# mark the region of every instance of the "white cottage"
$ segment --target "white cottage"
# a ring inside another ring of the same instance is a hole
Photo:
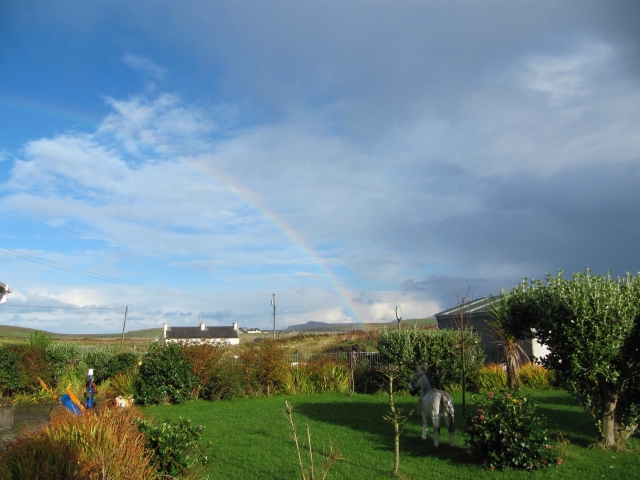
[[[200,323],[199,327],[170,327],[164,322],[163,331],[163,342],[194,343],[224,343],[230,345],[235,345],[239,344],[239,335],[237,323],[233,323],[232,326],[212,327],[207,327],[204,323]]]

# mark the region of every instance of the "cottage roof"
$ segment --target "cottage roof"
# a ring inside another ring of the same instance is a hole
[[[223,338],[227,339],[232,338],[239,338],[238,331],[233,328],[233,326],[210,327],[206,327],[203,331],[200,326],[195,327],[167,327],[166,339],[218,339]]]
[[[477,313],[488,313],[487,308],[489,304],[496,300],[492,297],[483,297],[464,304],[463,311],[465,315]],[[456,306],[433,315],[437,318],[442,317],[459,315],[459,306]]]

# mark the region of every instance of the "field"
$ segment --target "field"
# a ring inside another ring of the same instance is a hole
[[[336,463],[327,478],[342,479],[390,479],[393,465],[392,427],[381,419],[388,409],[385,395],[320,394],[304,396],[280,396],[216,402],[197,401],[175,406],[146,407],[145,412],[150,416],[175,420],[182,416],[205,426],[205,439],[213,442],[210,452],[211,463],[208,471],[210,479],[300,479],[295,450],[283,411],[285,399],[294,404],[294,417],[299,433],[303,433],[305,421],[309,423],[316,456],[330,441],[338,446],[345,460]],[[525,392],[539,405],[538,412],[546,417],[546,423],[552,443],[561,440],[559,455],[563,460],[562,466],[536,472],[491,472],[475,463],[463,448],[464,436],[460,431],[456,431],[456,446],[451,449],[446,442],[438,448],[433,447],[432,440],[420,440],[420,418],[415,416],[410,419],[401,440],[401,456],[400,471],[403,478],[470,479],[496,478],[553,479],[634,478],[640,470],[639,441],[633,438],[629,452],[621,453],[589,448],[597,439],[597,431],[590,416],[579,408],[567,393],[561,390],[536,390]],[[416,398],[407,396],[397,396],[396,404],[407,412],[415,406]],[[462,412],[461,395],[456,395],[457,429],[463,429],[465,422]],[[468,399],[467,408],[473,408]]]

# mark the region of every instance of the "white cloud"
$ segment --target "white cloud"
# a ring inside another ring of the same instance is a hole
[[[129,67],[140,72],[158,79],[164,78],[167,72],[165,68],[159,66],[149,59],[135,54],[127,53],[122,58],[122,62]]]

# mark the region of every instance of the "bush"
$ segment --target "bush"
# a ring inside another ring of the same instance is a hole
[[[193,395],[196,399],[199,396],[200,390],[210,383],[211,379],[217,372],[219,368],[220,362],[223,356],[228,350],[228,346],[224,344],[197,343],[199,344],[187,344],[182,346],[183,352],[190,364],[192,373],[199,379],[199,384],[194,390]]]
[[[138,363],[138,354],[122,352],[115,355],[110,358],[106,365],[105,378],[111,378],[119,373],[132,370],[136,368]]]
[[[96,383],[100,383],[110,377],[109,376],[110,365],[114,356],[114,351],[107,347],[104,348],[86,349],[80,353],[80,362],[86,365],[86,367],[94,370],[94,374],[93,379]]]
[[[53,369],[47,360],[44,347],[19,344],[12,344],[2,347],[11,352],[20,359],[17,365],[17,371],[19,380],[19,384],[16,390],[25,391],[31,393],[38,392],[42,389],[37,377],[39,377],[49,385],[53,385]]]
[[[354,371],[354,386],[357,393],[373,394],[384,391],[388,388],[388,381],[382,373],[376,368],[365,365],[357,365]]]
[[[212,375],[200,394],[201,397],[211,400],[217,400],[239,398],[245,397],[245,392],[243,388],[243,376],[241,371],[230,362],[221,362]]]
[[[491,363],[482,367],[478,372],[478,388],[487,389],[494,389],[498,390],[506,388],[506,380],[507,382],[506,370],[502,364]]]
[[[518,380],[521,385],[533,388],[546,388],[553,384],[555,379],[554,378],[553,372],[539,365],[529,362],[527,362],[518,369]]]
[[[131,409],[106,409],[80,416],[64,415],[50,425],[21,437],[8,441],[0,450],[0,479],[22,479],[26,480],[47,479],[82,479],[95,480],[107,478],[116,479],[146,480],[158,478],[151,463],[152,455],[145,450],[145,435],[139,431],[136,413]]]
[[[529,402],[526,397],[519,396],[516,392],[502,392],[497,394],[490,390],[486,395],[472,397],[476,404],[476,410],[467,418],[467,431],[470,437],[467,442],[469,452],[480,457],[485,465],[493,469],[513,468],[531,470],[545,468],[557,460],[553,458],[552,446],[548,443],[547,432],[541,428],[541,419],[535,415],[536,405]],[[557,463],[562,463],[558,458]]]
[[[286,392],[289,374],[289,366],[286,362],[284,350],[273,340],[265,339],[257,344],[247,344],[240,355],[240,362],[238,368],[242,376],[243,388],[246,394],[251,395],[269,395]]]
[[[403,328],[389,330],[385,329],[380,332],[378,348],[384,360],[401,368],[401,373],[397,380],[399,389],[405,389],[415,370],[414,361],[427,362],[429,372],[437,388],[449,389],[453,387],[462,385],[462,364],[460,344],[460,331],[449,329],[436,330],[432,329],[427,330],[415,328]],[[478,334],[468,329],[464,333],[465,345],[465,367],[467,388],[473,389],[478,383],[477,375],[484,362],[484,351]]]
[[[29,346],[33,347],[47,348],[52,341],[52,337],[41,331],[34,331],[29,338]]]
[[[327,392],[340,392],[349,389],[349,371],[345,362],[328,358],[323,355],[318,355],[305,362],[301,362],[297,365],[291,367],[290,372],[290,377],[291,381],[290,386],[291,393],[305,394]]]
[[[57,378],[66,370],[68,366],[78,360],[80,356],[79,349],[76,344],[69,342],[58,342],[56,343],[52,343],[47,346],[45,350],[45,356],[52,368],[54,376]]]
[[[198,385],[199,381],[191,372],[191,365],[185,357],[180,345],[175,343],[156,343],[151,345],[140,366],[134,385],[136,404],[180,403],[191,398],[191,392]]]
[[[20,379],[17,368],[20,360],[20,357],[13,351],[6,348],[0,347],[0,397],[13,394],[21,386]]]
[[[113,392],[118,396],[131,397],[135,395],[135,381],[136,375],[131,371],[126,370],[118,373],[110,379],[110,387]]]
[[[207,445],[203,445],[198,442],[204,431],[204,426],[193,426],[191,420],[180,418],[179,423],[172,423],[168,418],[157,425],[144,420],[139,420],[139,428],[146,438],[146,448],[153,453],[152,462],[159,473],[170,476],[172,478],[187,474],[192,468],[205,465],[208,461],[206,453]]]

